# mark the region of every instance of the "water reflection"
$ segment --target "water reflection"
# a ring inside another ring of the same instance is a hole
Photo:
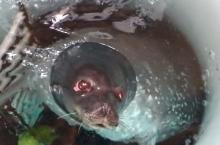
[[[43,15],[32,24],[32,39],[29,41],[41,48],[31,51],[29,56],[25,58],[26,62],[22,63],[26,66],[30,66],[34,71],[39,72],[40,78],[48,77],[43,71],[47,69],[41,64],[55,59],[49,56],[54,56],[53,52],[57,53],[56,56],[62,51],[62,47],[67,47],[77,42],[84,42],[89,41],[102,42],[112,46],[118,49],[130,59],[134,63],[140,63],[141,58],[143,60],[153,61],[152,64],[156,66],[154,72],[155,78],[154,76],[155,82],[146,78],[146,74],[145,70],[148,70],[148,76],[151,76],[152,72],[151,68],[146,64],[142,65],[146,68],[141,68],[138,64],[135,68],[142,79],[140,81],[149,87],[145,91],[149,93],[159,93],[161,90],[160,86],[152,87],[157,81],[161,79],[160,72],[167,68],[171,73],[176,69],[183,70],[183,72],[178,72],[182,75],[174,75],[172,74],[164,77],[161,86],[167,80],[165,79],[172,77],[181,81],[178,83],[187,85],[182,88],[186,94],[190,91],[199,96],[204,96],[203,89],[203,83],[200,77],[201,74],[199,65],[190,46],[181,34],[173,27],[168,22],[166,18],[162,21],[153,21],[148,18],[141,18],[133,16],[134,12],[129,10],[117,10],[103,6],[104,7],[98,7],[94,5],[90,5],[90,6],[82,4],[72,14],[73,10],[69,7],[60,9],[55,12]],[[52,112],[44,112],[41,116],[40,120],[37,120],[37,125],[46,123],[55,128],[62,137],[53,144],[74,144],[74,142],[77,144],[123,144],[121,143],[114,143],[97,136],[96,134],[87,132],[82,128],[78,131],[80,127],[70,127],[64,120],[60,120],[58,116],[54,116]],[[186,139],[198,130],[202,113],[198,115],[198,122],[189,130],[172,140],[168,140],[167,143],[173,142],[175,140],[178,144],[185,144]],[[22,117],[18,114],[12,115],[9,113],[9,121],[4,121],[11,125],[2,128],[7,128],[7,133],[12,128],[14,134],[25,129],[25,127],[18,129],[15,125],[10,123],[11,118],[15,118],[15,124],[19,126],[19,121],[23,127]],[[152,60],[156,58],[160,58],[161,63],[165,65],[171,62],[176,62],[176,66],[160,67],[157,60]],[[162,100],[158,100],[158,96],[153,96],[158,106],[164,101]],[[159,56],[154,51],[157,50],[161,51],[163,55]],[[188,80],[193,80],[191,84],[186,83]],[[61,134],[64,132],[59,128],[65,129],[65,135]],[[38,60],[40,63],[40,67],[36,65]],[[32,61],[35,57],[37,61]],[[197,88],[190,87],[195,85]],[[178,94],[181,98],[182,93]],[[67,17],[68,13],[71,17]],[[135,51],[130,51],[135,48]],[[176,111],[181,115],[181,112]],[[165,142],[160,144],[167,144]],[[3,120],[8,120],[4,118]]]

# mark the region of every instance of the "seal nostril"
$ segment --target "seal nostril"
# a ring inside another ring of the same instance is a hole
[[[104,128],[106,127],[102,124],[97,124],[97,126]]]

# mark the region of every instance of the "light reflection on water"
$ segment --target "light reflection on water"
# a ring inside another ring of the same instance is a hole
[[[59,33],[64,33],[70,35],[62,40],[62,39],[55,42],[55,44],[47,46],[47,48],[39,48],[32,51],[27,51],[29,57],[26,57],[24,60],[23,65],[31,68],[33,72],[39,73],[40,78],[44,78],[48,77],[48,70],[51,67],[48,67],[48,63],[52,63],[63,49],[67,48],[69,46],[78,42],[92,41],[105,43],[119,49],[123,53],[124,53],[137,63],[139,59],[135,58],[140,55],[140,59],[146,59],[146,57],[152,58],[161,58],[163,61],[163,56],[159,57],[153,51],[153,55],[149,54],[143,56],[146,52],[144,54],[142,49],[146,50],[145,46],[151,45],[154,47],[160,47],[160,45],[164,46],[165,50],[162,50],[166,57],[170,57],[178,51],[184,51],[182,53],[186,55],[193,55],[184,52],[185,46],[191,52],[190,47],[181,35],[176,31],[168,26],[167,25],[166,20],[161,22],[153,22],[153,25],[148,27],[142,27],[144,23],[139,21],[139,17],[133,17],[136,19],[130,19],[131,17],[123,21],[118,21],[117,24],[113,23],[114,28],[111,27],[111,25],[108,25],[108,21],[105,25],[101,25],[97,28],[94,26],[90,28],[89,26],[85,26],[81,29],[79,25],[72,33],[70,29],[59,28],[55,28],[53,25],[53,30]],[[159,86],[149,91],[158,93],[161,91]],[[166,60],[164,58],[164,65],[176,59],[178,57],[174,57],[174,59]],[[149,86],[154,85],[155,82],[147,80],[147,83]],[[140,78],[145,78],[145,72],[140,71],[140,75],[144,75]],[[134,51],[128,52],[133,48],[138,49],[135,55]],[[179,46],[183,47],[174,51],[171,49],[177,47]],[[8,58],[15,57],[12,51]],[[198,80],[197,85],[201,85],[201,81],[199,77]],[[141,32],[150,33],[147,37]],[[196,75],[200,74],[200,70],[196,70]],[[41,29],[40,26],[42,25],[37,25],[34,27]],[[179,65],[184,65],[180,59]],[[41,35],[43,34],[38,34],[38,37],[45,37]],[[194,65],[198,65],[197,62],[193,61]],[[160,68],[156,68],[158,69],[156,73],[159,73]],[[155,100],[157,100],[158,96],[154,96]],[[153,39],[159,39],[159,42],[158,42]],[[195,60],[194,56],[192,56],[192,60]],[[169,78],[169,75],[164,77],[165,78]],[[175,38],[178,39],[175,44]],[[136,69],[142,69],[137,66]],[[167,33],[175,33],[173,34],[165,34]],[[150,41],[143,42],[148,39]],[[168,31],[163,31],[168,28]],[[187,66],[185,71],[188,71]],[[185,72],[180,73],[185,75]],[[126,33],[133,33],[131,35]],[[169,36],[171,38],[165,38]],[[132,41],[134,43],[128,43]],[[157,77],[153,77],[154,80]],[[154,50],[150,50],[149,53],[152,51]],[[183,75],[182,78],[186,77]],[[181,77],[179,76],[173,76],[176,77]],[[141,55],[137,53],[142,53]],[[156,102],[160,105],[161,101],[160,103]],[[123,26],[128,25],[125,27]]]

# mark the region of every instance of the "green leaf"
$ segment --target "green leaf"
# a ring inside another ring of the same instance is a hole
[[[35,138],[41,143],[46,144],[44,145],[48,145],[52,144],[52,143],[57,137],[57,136],[54,130],[51,128],[47,126],[38,126],[40,127],[36,127],[29,130],[31,131],[29,131],[32,136],[33,134],[34,138]]]
[[[38,140],[35,139],[30,133],[26,132],[20,135],[19,136],[18,141],[18,145],[40,145],[40,142],[39,144]]]
[[[18,140],[18,145],[43,145],[41,144],[46,145],[51,145],[53,141],[57,138],[57,135],[56,135],[54,130],[51,128],[47,126],[40,126],[38,127],[32,128],[19,135]]]

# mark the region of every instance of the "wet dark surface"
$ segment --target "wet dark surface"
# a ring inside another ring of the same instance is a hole
[[[89,132],[79,127],[73,127],[68,125],[64,120],[60,119],[52,112],[47,108],[43,113],[41,118],[36,125],[48,125],[55,129],[59,137],[52,145],[125,145],[122,143],[117,143],[103,138],[97,135],[93,132]],[[48,13],[38,19],[35,19],[33,23],[31,23],[32,34],[32,38],[30,42],[32,44],[34,43],[41,47],[45,47],[61,39],[67,38],[70,35],[67,33],[63,33],[49,28],[49,24],[45,24],[46,18],[44,17],[51,13]],[[160,22],[153,22],[146,17],[149,26],[144,32],[152,36],[152,38],[163,39],[169,38],[174,44],[177,43],[183,46],[190,47],[187,42],[184,38],[180,33],[170,26],[167,20]],[[17,145],[17,134],[23,129],[16,121],[20,119],[14,115],[3,112],[4,115],[1,115],[0,122],[0,139],[1,145]],[[114,21],[122,20],[134,14],[133,11],[126,10],[122,10],[112,14],[110,18],[102,21],[92,21],[88,22],[81,20],[67,21],[59,25],[65,30],[72,31],[84,28],[91,27],[111,27],[111,22]],[[185,141],[188,139],[192,140],[192,136],[197,133],[199,128],[199,124],[195,124],[185,131],[170,138],[156,145],[185,145]],[[79,14],[90,12],[100,12],[107,6],[99,7],[92,5],[79,5],[75,11]],[[171,48],[169,48],[162,53],[167,53],[167,57],[168,55],[172,61],[172,57],[175,53],[175,51],[172,53],[168,53]],[[180,49],[183,53],[182,55],[193,55],[184,52],[184,48]],[[138,27],[137,32],[142,32],[142,28]],[[171,29],[174,33],[168,34]],[[189,144],[189,145],[193,145],[193,141]],[[200,72],[196,72],[195,74],[200,74]],[[177,40],[177,37],[182,38]],[[199,80],[197,84],[201,83]],[[131,145],[136,145],[134,144],[128,144]],[[4,110],[4,108],[1,109]]]
[[[67,33],[63,33],[53,29],[48,28],[50,27],[52,23],[51,22],[47,16],[52,14],[50,12],[42,16],[37,19],[33,19],[34,23],[32,25],[33,33],[33,37],[32,41],[36,42],[39,46],[45,47],[51,44],[52,44],[58,40],[63,39],[68,37],[70,35]],[[70,32],[74,32],[74,30],[77,30],[90,27],[97,27],[101,28],[106,27],[112,27],[112,22],[117,21],[125,20],[126,19],[130,16],[135,16],[135,12],[130,10],[123,9],[116,12],[113,12],[111,16],[107,19],[100,21],[93,21],[79,20],[77,19],[73,21],[72,20],[68,20],[59,24],[59,28],[61,28]],[[90,4],[80,4],[75,7],[74,8],[70,6],[69,5],[70,9],[67,13],[71,13],[73,12],[78,14],[79,15],[86,14],[84,13],[100,12],[104,10],[107,6],[108,5],[98,6]],[[146,18],[147,25],[150,25],[154,22],[148,18]],[[144,30],[139,27],[139,31]]]

